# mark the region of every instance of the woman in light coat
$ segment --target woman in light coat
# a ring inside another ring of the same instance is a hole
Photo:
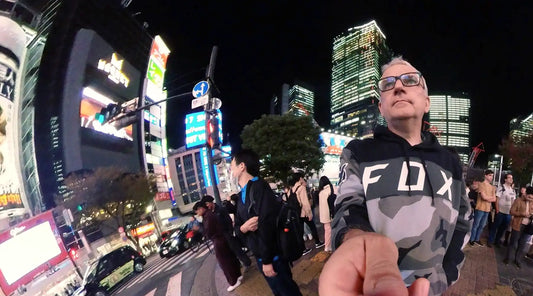
[[[331,226],[330,224],[332,219],[330,213],[328,202],[328,197],[335,192],[333,186],[327,176],[322,176],[319,181],[319,185],[318,189],[319,193],[319,215],[320,221],[323,225],[324,229],[324,241],[325,245],[324,249],[327,253],[332,251],[331,242]]]

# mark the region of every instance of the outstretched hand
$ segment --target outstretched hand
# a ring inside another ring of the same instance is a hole
[[[398,255],[397,247],[392,240],[380,234],[358,230],[350,230],[345,236],[345,240],[341,245],[331,256],[326,263],[321,273],[319,281],[319,294],[323,296],[333,295],[337,296],[368,295],[415,296],[428,295],[429,289],[429,281],[424,278],[417,279],[410,287],[406,288],[397,265]]]

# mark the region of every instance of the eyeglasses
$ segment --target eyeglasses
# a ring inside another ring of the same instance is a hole
[[[419,72],[408,72],[410,73],[405,73],[398,76],[392,76],[381,78],[378,82],[378,87],[381,92],[385,92],[394,88],[397,80],[399,79],[405,87],[411,87],[415,86],[420,85],[422,74]]]

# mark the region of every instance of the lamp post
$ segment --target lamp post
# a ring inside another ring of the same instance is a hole
[[[497,185],[498,184],[496,183],[501,181],[501,176],[503,164],[503,155],[497,154],[495,154],[494,157],[496,159],[500,158],[499,159],[499,166],[497,178],[494,178],[493,181],[493,185]]]

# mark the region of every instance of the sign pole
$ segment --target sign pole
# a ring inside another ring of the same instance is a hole
[[[218,188],[216,181],[215,171],[213,159],[213,151],[212,147],[208,143],[207,147],[207,155],[209,170],[211,181],[213,187],[213,191],[215,202],[220,205],[222,204]],[[209,65],[206,71],[206,79],[209,83],[214,85],[213,81],[214,81],[213,75],[215,66],[218,48],[217,46],[213,46]],[[211,95],[211,86],[207,93],[208,99],[208,103],[205,105],[206,121],[208,123],[212,116],[217,116],[216,114],[214,98]],[[206,131],[207,134],[207,128]]]

